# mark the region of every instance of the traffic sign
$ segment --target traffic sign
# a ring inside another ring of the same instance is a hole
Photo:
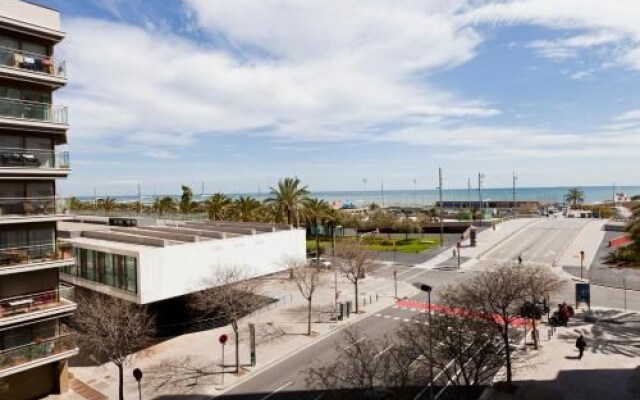
[[[142,371],[138,368],[135,368],[133,371],[133,375],[136,380],[136,381],[140,381],[142,379],[143,375]]]
[[[219,342],[224,346],[228,339],[228,336],[225,334],[221,334],[219,338]]]

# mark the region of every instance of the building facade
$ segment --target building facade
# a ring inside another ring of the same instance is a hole
[[[67,109],[54,103],[54,94],[67,83],[65,62],[55,57],[54,48],[64,37],[60,24],[60,16],[57,11],[19,0],[1,0],[0,5],[0,398],[4,400],[28,400],[67,390],[68,359],[78,353],[73,338],[63,321],[77,309],[71,298],[71,288],[60,287],[59,269],[74,262],[72,249],[59,244],[56,223],[68,217],[56,197],[56,179],[66,177],[70,171],[68,153],[60,149],[67,143]]]

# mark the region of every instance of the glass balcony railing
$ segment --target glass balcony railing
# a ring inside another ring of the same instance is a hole
[[[56,290],[40,292],[24,295],[0,299],[0,319],[33,312],[51,309],[70,304],[73,297],[73,292],[74,288],[66,286]]]
[[[66,78],[66,62],[57,60],[51,57],[4,47],[0,47],[0,65],[7,67],[41,73],[62,78]]]
[[[50,242],[48,243],[42,243],[35,245],[4,247],[0,247],[0,268],[7,266],[12,266],[20,264],[34,263],[39,262],[53,261],[72,260],[73,256],[72,246],[68,244],[58,244]]]
[[[72,333],[59,336],[43,339],[35,339],[32,343],[4,350],[0,350],[0,370],[6,369],[63,353],[77,349],[75,337]]]
[[[53,196],[49,196],[45,197],[32,197],[4,198],[0,197],[0,218],[7,215],[32,215],[55,214],[63,214],[67,209],[67,202],[63,199],[58,199]]]
[[[5,167],[45,168],[56,169],[70,169],[69,153],[67,151],[57,152],[46,150],[32,149],[4,148],[0,148],[0,168]]]
[[[0,117],[5,117],[46,122],[66,124],[68,121],[67,108],[64,106],[56,106],[46,103],[37,102],[3,97],[0,100]]]

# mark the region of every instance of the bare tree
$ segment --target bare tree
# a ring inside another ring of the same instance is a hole
[[[361,334],[356,330],[347,329],[344,333],[343,341],[336,345],[336,352],[342,355],[333,362],[327,365],[310,367],[306,371],[306,382],[308,387],[328,390],[330,397],[338,399],[403,399],[407,398],[405,392],[412,382],[409,372],[410,365],[407,361],[408,354],[403,346],[387,337],[379,340],[373,340]]]
[[[442,296],[448,304],[455,304],[464,309],[473,311],[484,318],[501,337],[505,351],[507,379],[507,389],[512,391],[512,354],[510,346],[512,335],[511,323],[518,318],[521,305],[526,298],[527,284],[523,274],[524,269],[508,263],[499,265],[493,268],[480,272],[467,281],[459,284],[454,291],[443,293]]]
[[[529,264],[522,270],[525,287],[525,295],[528,301],[533,305],[539,304],[540,300],[559,290],[563,284],[561,279],[554,273],[553,273],[548,265],[540,264]],[[535,312],[531,319],[532,325],[532,333],[534,340],[534,347],[537,351],[539,347],[539,339],[536,327],[536,317]]]
[[[314,294],[321,283],[323,271],[319,265],[309,266],[303,262],[299,262],[298,266],[291,269],[292,273],[292,279],[301,294],[308,302],[308,314],[307,335],[311,336],[312,302]]]
[[[413,321],[405,323],[398,329],[397,335],[402,343],[411,350],[411,354],[418,355],[415,361],[417,371],[428,371],[428,367],[431,362],[435,370],[442,372],[442,376],[447,382],[436,381],[434,385],[441,385],[446,383],[465,390],[459,390],[459,398],[476,398],[487,379],[493,376],[504,363],[504,350],[495,344],[500,343],[499,336],[486,319],[470,314],[466,315],[436,314],[433,318],[431,326],[429,326],[428,314],[423,314]],[[442,289],[443,294],[455,290],[455,286]],[[441,301],[442,305],[456,308],[454,304],[446,304],[446,299]],[[429,335],[432,335],[433,348],[430,352]]]
[[[153,333],[154,319],[148,315],[145,308],[113,297],[95,294],[84,296],[78,300],[78,309],[74,316],[74,325],[78,332],[79,341],[82,349],[91,353],[100,359],[110,361],[117,366],[119,373],[119,399],[124,400],[123,388],[124,382],[123,368],[125,364],[133,357],[136,352],[144,348]]]
[[[334,261],[342,274],[354,285],[355,299],[355,312],[359,313],[359,300],[358,295],[359,287],[359,283],[361,279],[365,278],[367,269],[372,263],[374,259],[373,253],[360,243],[356,241],[348,240],[350,241],[341,241],[336,247],[336,257]]]
[[[235,373],[239,372],[240,363],[239,348],[239,323],[240,319],[261,306],[266,304],[268,300],[261,296],[255,295],[260,281],[249,279],[246,270],[238,266],[223,266],[216,269],[212,278],[205,283],[211,288],[191,295],[191,306],[207,315],[219,317],[231,325],[234,333],[235,343]]]

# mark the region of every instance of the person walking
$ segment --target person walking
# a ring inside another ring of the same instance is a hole
[[[580,335],[577,339],[575,345],[577,349],[578,347],[579,353],[578,359],[580,360],[583,356],[584,351],[587,345],[583,335]]]
[[[522,255],[520,254],[517,259],[518,261],[518,265],[521,266],[523,261]]]
[[[563,322],[565,327],[566,327],[571,316],[569,309],[569,308],[566,302],[563,302],[563,303],[561,307],[561,313]]]

